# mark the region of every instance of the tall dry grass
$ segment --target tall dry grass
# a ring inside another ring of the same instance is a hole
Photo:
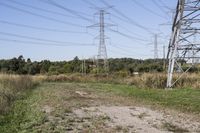
[[[126,83],[137,86],[143,88],[165,88],[166,86],[167,78],[166,74],[161,73],[157,73],[147,74],[147,73],[139,76],[131,77],[130,77],[126,79],[125,80]],[[189,74],[186,74],[179,80],[174,85],[175,88],[188,88],[188,87],[192,88],[196,88],[200,89],[200,75],[192,73],[194,74],[187,73]],[[173,78],[173,81],[176,81],[178,79],[180,75],[176,74],[175,74]]]
[[[33,87],[35,84],[36,86],[36,82],[33,82],[32,77],[28,76],[10,75],[0,74],[0,114],[7,112],[9,108],[13,102],[20,94],[22,92]]]
[[[126,84],[133,85],[140,88],[157,88],[161,89],[166,87],[166,85],[167,77],[165,73],[146,73],[142,74],[133,76],[129,76],[123,77],[125,76],[107,75],[91,75],[93,74],[83,76],[80,74],[61,75],[41,76],[36,76],[33,78],[37,81],[57,82],[80,82],[84,83],[91,82],[112,83],[117,84]],[[179,88],[186,88],[190,87],[192,88],[196,88],[200,89],[200,74],[192,73],[194,74],[188,73],[187,73],[176,83],[174,87]],[[179,76],[180,75],[176,74],[173,80],[175,81]]]

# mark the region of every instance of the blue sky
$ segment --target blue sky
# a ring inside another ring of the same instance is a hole
[[[62,9],[44,2],[49,0],[0,0],[0,46],[1,44],[0,55],[0,59],[6,59],[22,55],[26,58],[30,57],[33,60],[42,60],[47,59],[55,61],[72,59],[76,56],[87,58],[91,58],[97,55],[98,47],[98,40],[94,39],[98,34],[99,29],[95,28],[89,29],[85,27],[98,23],[98,16],[93,15],[99,11],[93,6],[89,4],[85,1],[89,1],[99,7],[103,8],[107,7],[99,0],[53,0],[57,3],[68,9],[71,9],[77,13],[72,14]],[[117,25],[111,29],[117,30],[134,38],[128,38],[111,31],[106,28],[105,33],[110,39],[106,41],[108,57],[113,58],[128,57],[141,59],[152,58],[154,57],[153,48],[154,50],[153,42],[155,33],[159,33],[158,41],[159,57],[162,57],[163,45],[168,45],[168,42],[171,31],[171,25],[164,25],[172,22],[172,14],[170,9],[175,9],[177,1],[175,0],[107,0],[106,2],[114,7],[106,10],[111,14],[105,15],[105,22]],[[41,30],[13,25],[14,24],[26,25],[36,27],[66,31],[71,31],[69,32],[58,32],[45,30]],[[121,12],[133,22],[127,22],[126,18],[122,17],[116,10]],[[36,9],[31,8],[30,6],[50,11],[52,12],[46,12]],[[137,24],[148,29],[148,31],[143,28],[137,26]],[[92,22],[82,18],[84,17],[92,20]],[[54,43],[45,41],[44,40],[54,41]],[[135,37],[141,39],[136,41]],[[32,15],[37,13],[39,16]],[[86,44],[90,44],[92,45],[83,46]],[[23,37],[15,36],[16,35],[24,36]],[[61,44],[66,46],[57,46]],[[53,12],[56,12],[60,14],[51,13]],[[33,39],[27,38],[28,37],[32,37]],[[121,20],[117,17],[123,18]],[[67,23],[73,24],[71,26]],[[43,41],[37,39],[43,39]],[[42,45],[41,43],[46,43]]]

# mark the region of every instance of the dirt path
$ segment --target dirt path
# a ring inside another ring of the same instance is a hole
[[[103,92],[94,90],[86,85],[80,84],[60,84],[56,86],[48,85],[46,87],[50,93],[45,97],[41,104],[42,111],[44,111],[46,115],[46,122],[39,126],[35,128],[41,131],[52,132],[72,132],[70,133],[78,132],[82,133],[95,132],[115,132],[152,133],[185,132],[193,132],[195,133],[200,132],[200,121],[195,116],[177,112],[177,111],[154,109],[143,105],[139,105],[134,103],[133,99],[119,96],[108,93]]]
[[[97,107],[91,107],[74,110],[73,113],[80,118],[85,118],[102,117],[106,118],[105,121],[105,127],[110,129],[113,128],[120,131],[129,132],[153,133],[184,132],[200,132],[199,128],[199,123],[194,121],[188,117],[182,114],[179,114],[179,116],[177,116],[168,112],[163,113],[162,111],[156,111],[145,107],[127,106],[99,106]]]

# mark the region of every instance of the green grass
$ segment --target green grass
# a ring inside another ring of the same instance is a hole
[[[17,132],[29,133],[35,131],[33,127],[35,127],[43,122],[45,118],[44,114],[40,111],[37,104],[40,99],[40,98],[37,94],[37,90],[28,90],[22,94],[14,103],[11,108],[11,110],[9,113],[2,115],[0,115],[0,132],[3,133],[19,133]]]
[[[152,89],[139,89],[133,86],[125,85],[104,84],[95,83],[97,84],[89,84],[90,87],[98,90],[99,91],[103,91],[106,93],[112,93],[123,96],[132,98],[139,102],[142,102],[150,104],[157,105],[170,108],[177,109],[183,112],[188,111],[186,112],[191,112],[200,114],[200,90],[198,89],[189,89],[191,88],[183,89],[176,89],[170,90]]]
[[[34,89],[26,90],[23,95],[16,100],[12,106],[11,111],[5,115],[0,115],[0,133],[23,132],[23,133],[36,132],[50,132],[54,128],[57,130],[63,130],[58,128],[64,126],[69,125],[69,116],[65,116],[66,113],[71,113],[71,109],[79,107],[88,106],[93,106],[92,103],[97,102],[97,104],[108,102],[119,102],[115,101],[118,97],[118,96],[122,97],[123,103],[127,103],[126,98],[131,101],[136,101],[137,103],[154,105],[162,107],[175,109],[179,110],[183,112],[185,111],[200,114],[200,90],[196,89],[176,89],[168,91],[164,90],[156,89],[139,89],[133,86],[125,85],[104,84],[100,83],[43,83]],[[41,110],[44,105],[47,105],[55,109],[51,114],[56,121],[57,117],[66,119],[64,125],[55,122],[55,120],[47,122],[48,119],[45,113]],[[95,101],[91,101],[91,99],[83,98],[79,97],[75,92],[76,90],[86,92],[89,94],[100,96],[102,98],[92,99]],[[174,130],[173,126],[168,124],[167,127]],[[55,128],[54,125],[58,126]]]

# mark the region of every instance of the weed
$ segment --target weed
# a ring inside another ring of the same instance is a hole
[[[148,115],[146,114],[145,112],[140,114],[139,113],[138,118],[142,119]]]
[[[190,132],[188,130],[181,128],[172,124],[165,122],[167,123],[164,123],[163,127],[167,129],[168,131],[176,133],[182,133],[185,132],[183,133]]]

